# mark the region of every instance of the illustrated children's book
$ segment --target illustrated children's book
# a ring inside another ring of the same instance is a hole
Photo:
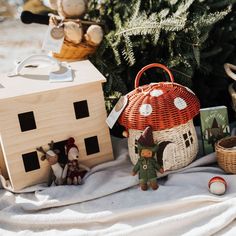
[[[225,106],[215,106],[217,107],[212,107],[200,109],[201,130],[202,134],[203,148],[204,153],[207,154],[214,152],[214,146],[216,141],[222,138],[230,135],[230,129],[229,125],[227,107]]]

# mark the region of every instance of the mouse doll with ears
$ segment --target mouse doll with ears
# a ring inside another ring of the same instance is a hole
[[[71,185],[75,185],[82,184],[82,179],[86,173],[86,172],[90,170],[90,168],[86,166],[81,163],[79,163],[79,150],[77,146],[76,144],[75,146],[75,139],[72,137],[70,137],[67,141],[66,145],[65,146],[65,152],[68,158],[68,162],[64,168],[63,173],[63,179],[65,179],[66,184]]]
[[[157,171],[161,172],[159,173],[164,173],[163,169],[158,163],[155,158],[155,155],[158,149],[158,144],[154,143],[152,130],[151,126],[148,126],[144,131],[138,140],[137,139],[139,157],[138,161],[134,167],[133,170],[132,175],[137,175],[135,174],[139,173],[139,178],[140,186],[143,191],[146,191],[148,188],[148,182],[150,186],[153,190],[154,190],[158,189],[157,178]]]

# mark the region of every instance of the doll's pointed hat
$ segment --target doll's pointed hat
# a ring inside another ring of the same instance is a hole
[[[153,131],[151,126],[148,126],[143,132],[140,137],[137,141],[140,145],[150,147],[155,145],[153,137]]]

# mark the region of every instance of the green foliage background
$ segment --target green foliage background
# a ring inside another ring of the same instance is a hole
[[[144,66],[150,63],[157,62],[167,65],[171,70],[175,77],[175,81],[190,87],[196,92],[200,99],[202,107],[217,105],[221,105],[229,102],[228,94],[223,102],[221,91],[225,95],[230,80],[226,78],[223,67],[224,62],[236,63],[235,47],[236,27],[236,20],[235,22],[236,11],[235,6],[236,0],[222,0],[218,1],[212,0],[131,0],[127,1],[113,0],[89,0],[88,18],[102,22],[105,30],[105,37],[97,52],[91,59],[98,69],[104,74],[107,79],[104,90],[108,103],[121,93],[124,94],[133,89],[134,79],[138,71]],[[164,80],[168,79],[166,75],[158,70],[152,70],[144,74],[143,83],[148,83],[152,81]]]

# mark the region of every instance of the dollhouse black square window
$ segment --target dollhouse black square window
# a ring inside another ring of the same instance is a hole
[[[189,145],[193,143],[193,138],[191,132],[192,131],[188,131],[188,132],[183,134],[183,137],[185,141],[185,146],[187,147],[191,146]]]
[[[18,114],[18,117],[20,125],[21,131],[23,132],[31,130],[36,129],[36,124],[33,111],[29,111],[31,112],[27,112]]]
[[[34,171],[32,170],[40,169],[40,167],[37,153],[35,150],[34,152],[26,153],[27,154],[22,154],[23,162],[24,164],[25,172]]]
[[[98,141],[98,140],[97,136],[92,136],[94,137],[91,137],[84,139],[86,150],[87,155],[95,154],[96,153],[100,152]]]
[[[76,119],[80,119],[82,118],[89,117],[89,113],[87,100],[82,100],[84,101],[79,101],[74,103],[74,108]]]

